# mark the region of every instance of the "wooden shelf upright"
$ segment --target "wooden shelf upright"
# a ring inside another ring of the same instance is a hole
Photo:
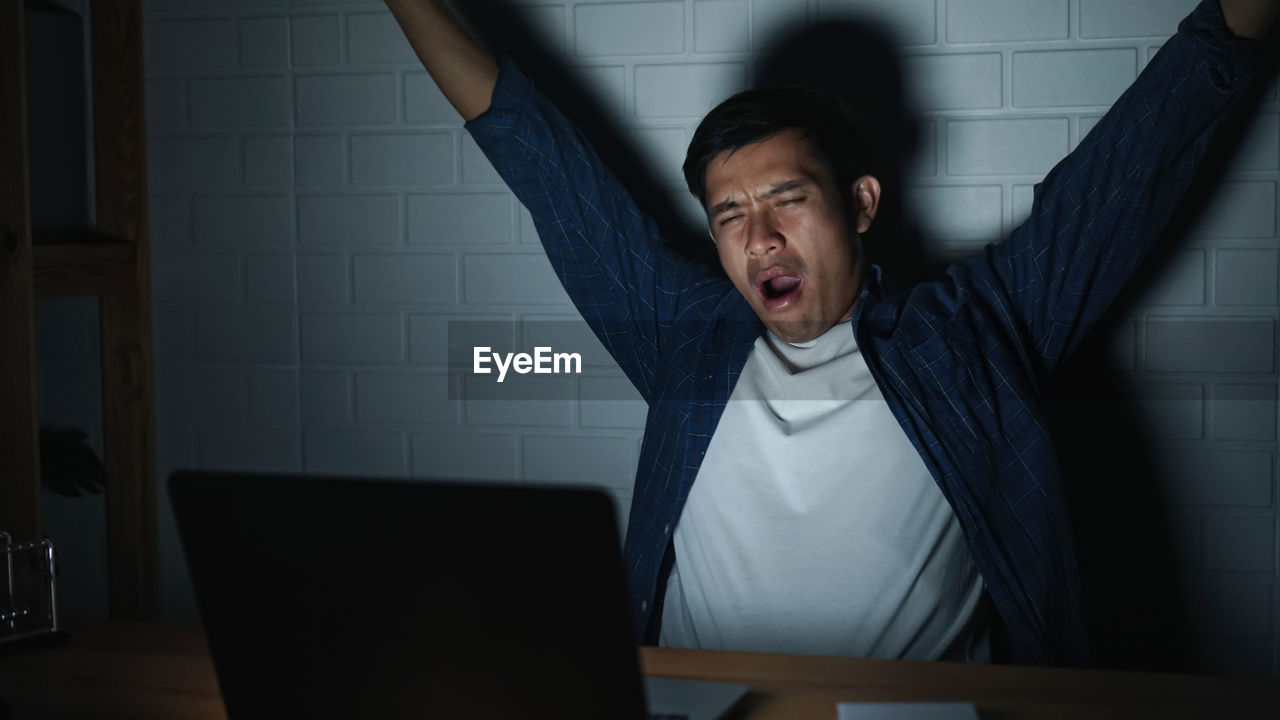
[[[0,530],[7,530],[19,541],[42,537],[33,309],[35,297],[95,296],[99,299],[105,459],[108,479],[107,510],[109,609],[114,618],[149,619],[155,612],[155,461],[142,53],[141,0],[90,0],[92,63],[95,185],[97,228],[71,243],[41,244],[31,230],[23,0],[0,0]]]

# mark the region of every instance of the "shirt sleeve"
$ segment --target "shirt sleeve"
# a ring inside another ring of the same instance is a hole
[[[1230,110],[1249,83],[1258,65],[1258,43],[1236,37],[1226,26],[1217,0],[1203,0],[1121,97],[1074,150],[1035,187],[1031,216],[1000,245],[954,267],[953,276],[966,279],[973,291],[1003,297],[1049,371],[1070,352],[1116,298],[1168,224]]]
[[[664,341],[707,272],[698,263],[679,256],[664,243],[654,222],[645,215],[571,122],[533,86],[509,58],[499,56],[500,73],[490,108],[465,126],[501,176],[530,213],[551,264],[580,313],[646,400],[651,397],[655,369]]]

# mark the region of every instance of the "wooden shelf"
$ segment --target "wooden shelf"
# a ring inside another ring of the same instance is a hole
[[[37,234],[32,250],[34,293],[36,298],[90,296],[113,292],[123,286],[134,283],[137,254],[133,243],[94,234],[95,240],[91,242],[61,243],[51,244],[41,243]]]
[[[0,475],[0,526],[20,541],[42,538],[33,306],[35,297],[97,296],[100,304],[104,457],[108,477],[107,532],[109,612],[113,618],[148,619],[155,613],[155,458],[146,197],[141,0],[92,0],[90,7],[97,229],[55,235],[31,229],[23,0],[0,1],[0,457],[5,465]]]
[[[4,458],[3,480],[0,484],[0,528],[7,531],[18,541],[40,538],[41,529],[36,396],[33,379],[35,372],[29,198],[23,12],[22,2],[0,2],[0,237],[0,425],[0,458]]]

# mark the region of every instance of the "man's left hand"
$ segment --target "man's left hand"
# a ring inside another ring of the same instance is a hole
[[[1266,36],[1280,11],[1280,0],[1219,0],[1220,5],[1228,28],[1239,37],[1253,39],[1260,39]]]

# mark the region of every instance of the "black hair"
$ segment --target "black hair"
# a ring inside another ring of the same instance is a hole
[[[825,90],[798,86],[746,90],[722,102],[704,118],[693,135],[683,168],[689,191],[706,207],[705,172],[711,161],[724,151],[733,151],[764,140],[787,130],[798,130],[811,142],[816,156],[831,174],[843,202],[847,201],[853,180],[868,173],[869,151],[866,137],[856,111],[838,96]]]

